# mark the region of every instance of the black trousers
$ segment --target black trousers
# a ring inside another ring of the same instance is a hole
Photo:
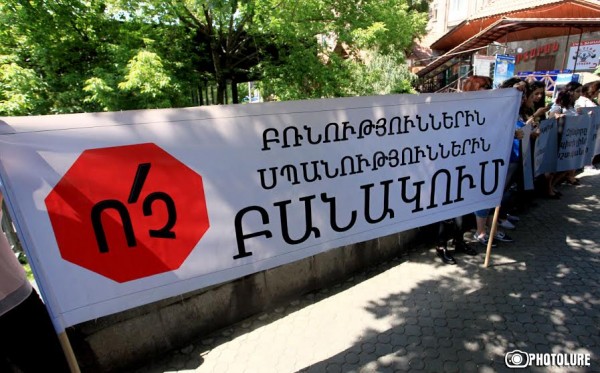
[[[463,242],[463,217],[459,216],[448,220],[439,222],[438,229],[438,246],[445,247],[448,240],[452,238],[456,242]]]
[[[0,317],[0,372],[18,372],[29,373],[50,372],[69,373],[70,370],[58,338],[46,308],[35,290],[33,290],[31,295],[19,305]]]

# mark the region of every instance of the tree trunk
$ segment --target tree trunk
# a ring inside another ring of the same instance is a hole
[[[235,79],[232,79],[231,84],[232,98],[232,102],[233,104],[237,104],[239,103],[239,99],[237,83]]]
[[[226,79],[222,77],[218,77],[217,80],[217,104],[221,105],[225,103],[224,101],[225,95],[225,91],[227,87]]]

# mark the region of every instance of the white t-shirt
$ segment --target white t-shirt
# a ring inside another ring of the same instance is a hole
[[[564,114],[567,116],[574,116],[578,115],[577,111],[576,111],[575,107],[570,108],[566,109],[559,105],[555,103],[551,107],[549,111],[549,115],[550,113],[559,114]]]
[[[596,107],[597,105],[590,99],[586,97],[582,96],[580,96],[576,101],[574,105],[574,106],[576,109],[580,107]]]

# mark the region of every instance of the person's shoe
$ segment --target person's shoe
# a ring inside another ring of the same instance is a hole
[[[512,223],[516,223],[520,221],[520,218],[516,216],[508,214],[507,215],[507,220],[511,222]]]
[[[503,220],[499,220],[499,221],[498,225],[506,229],[513,230],[517,227],[513,224],[507,219]]]
[[[497,240],[501,242],[514,242],[514,239],[505,233],[500,231],[496,233],[494,237],[494,240]]]
[[[556,194],[547,194],[543,197],[546,199],[552,199],[556,200],[560,199],[560,196],[559,195],[555,193]]]
[[[456,260],[453,257],[448,251],[446,247],[436,247],[436,252],[439,258],[446,264],[456,264]]]
[[[480,244],[487,247],[489,239],[489,237],[487,234],[483,234],[478,236],[477,235],[476,239],[478,242]],[[493,241],[491,247],[493,248],[497,247],[497,244],[494,242]]]
[[[455,242],[454,246],[456,251],[456,252],[460,252],[473,256],[477,255],[478,253],[473,247],[466,243],[467,242],[461,241],[463,242]]]

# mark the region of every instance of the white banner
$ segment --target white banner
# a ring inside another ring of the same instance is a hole
[[[64,327],[278,266],[334,248],[383,236],[498,205],[500,201],[520,98],[516,89],[445,94],[400,95],[277,103],[35,117],[0,118],[0,174],[9,207],[58,331]]]
[[[540,126],[541,132],[535,143],[534,166],[534,175],[537,176],[543,173],[550,173],[578,169],[590,164],[594,155],[600,154],[600,140],[598,136],[600,129],[600,107],[584,108],[586,112],[576,116],[566,116],[559,120],[553,119],[541,121]],[[561,128],[561,135],[557,134]]]
[[[586,159],[586,164],[592,164],[592,160],[594,156],[600,154],[600,136],[597,135],[600,133],[600,107],[595,107],[591,108],[584,108],[584,110],[588,110],[591,112],[592,120],[592,127],[591,125],[592,134],[589,138],[588,150],[588,159]]]
[[[551,173],[556,171],[556,163],[558,147],[557,145],[558,139],[557,127],[558,125],[556,119],[548,119],[540,122],[539,129],[540,127],[540,133],[535,141],[534,154],[534,176],[536,177],[545,173]]]
[[[584,114],[585,115],[567,116],[559,119],[559,127],[564,119],[563,129],[558,146],[558,157],[556,167],[556,171],[562,171],[575,170],[583,167],[586,163],[586,159],[592,159],[588,155],[588,138],[592,133],[592,121],[590,115]]]
[[[531,125],[526,125],[520,129],[523,131],[523,137],[521,141],[522,164],[523,170],[523,178],[524,190],[533,190],[534,188],[533,167],[531,147],[530,145],[531,141],[531,135],[532,129]]]

